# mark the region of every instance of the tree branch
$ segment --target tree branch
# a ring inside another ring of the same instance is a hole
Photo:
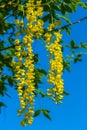
[[[57,31],[65,28],[75,24],[80,23],[85,20],[87,19],[87,16],[84,17],[74,22],[71,23],[73,24],[67,24],[58,29]]]
[[[58,31],[70,26],[75,24],[80,23],[85,20],[87,19],[87,16],[84,17],[74,22],[71,23],[73,24],[67,24],[63,26],[58,29],[55,29],[55,31]],[[0,50],[1,51],[9,49],[14,47],[18,45],[14,45],[12,46],[1,49]]]
[[[2,49],[0,49],[0,51],[9,50],[7,49],[13,48],[18,45],[14,45],[12,46],[6,47]]]

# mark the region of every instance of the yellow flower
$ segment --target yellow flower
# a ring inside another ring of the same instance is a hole
[[[21,50],[21,46],[15,46],[15,49],[19,51]]]
[[[18,22],[20,23],[19,24],[22,26],[24,26],[24,21],[22,20]]]
[[[26,121],[24,120],[22,121],[21,122],[20,124],[23,126],[26,126]]]
[[[62,94],[61,96],[60,94],[58,97],[59,100],[62,100],[63,98]]]
[[[20,41],[21,40],[17,39],[14,41],[18,46],[20,42]]]
[[[29,117],[29,113],[25,113],[25,118],[28,119]]]
[[[19,5],[18,8],[18,10],[23,11],[24,11],[24,9],[23,5]]]
[[[54,43],[50,43],[50,44],[47,43],[46,47],[48,51],[49,51],[51,55],[50,60],[50,68],[48,77],[48,81],[51,85],[52,83],[53,88],[51,88],[48,90],[48,94],[54,101],[58,102],[58,100],[62,100],[63,96],[60,94],[63,94],[63,84],[64,86],[62,78],[63,64],[63,60],[61,46],[58,42],[59,42],[62,35],[61,36],[60,32],[56,32],[54,33],[56,37],[56,39],[55,37]],[[45,36],[47,39],[48,39],[51,35],[48,34],[50,33],[46,33]],[[54,25],[49,26],[51,27],[51,30],[53,26],[54,28]],[[47,42],[50,42],[46,40],[44,40]],[[56,95],[53,94],[55,93]],[[56,96],[57,98],[54,97]]]
[[[17,24],[19,24],[19,20],[17,19],[16,19],[13,21]]]
[[[33,121],[33,120],[32,116],[28,121],[28,124],[31,125]]]
[[[26,106],[25,103],[26,102],[20,102],[20,105],[23,110]]]
[[[14,66],[15,70],[14,68],[16,74],[15,75],[17,82],[17,90],[20,102],[21,109],[21,113],[18,114],[20,115],[24,114],[24,118],[22,122],[21,121],[21,125],[26,126],[26,124],[32,124],[33,120],[34,108],[34,100],[35,96],[34,92],[35,88],[34,77],[35,79],[34,66],[34,56],[32,46],[34,37],[35,38],[40,38],[41,35],[42,37],[43,31],[43,25],[44,23],[42,19],[41,21],[41,17],[43,13],[43,7],[41,5],[41,1],[37,1],[35,2],[34,0],[30,0],[24,5],[26,6],[26,10],[25,10],[27,22],[26,27],[27,25],[26,29],[24,26],[24,22],[25,21],[16,19],[15,22],[17,24],[16,28],[18,29],[18,32],[14,35],[19,36],[21,32],[25,32],[25,36],[23,38],[22,44],[20,44],[20,40],[18,39],[17,39],[14,41],[17,46],[15,46],[15,51],[16,49],[15,55],[17,59],[17,61],[15,61]],[[23,11],[24,11],[24,7],[21,5],[19,5],[18,10]],[[49,41],[51,40],[51,36],[48,36],[47,39]],[[21,27],[23,27],[22,31],[20,31]],[[21,47],[24,46],[24,48]]]

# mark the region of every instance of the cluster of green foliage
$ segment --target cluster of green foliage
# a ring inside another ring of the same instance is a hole
[[[25,14],[22,11],[18,10],[19,5],[25,5],[25,3],[29,0],[4,0],[6,1],[0,0],[0,96],[9,96],[7,92],[7,87],[9,84],[9,87],[14,87],[14,89],[15,91],[17,87],[16,85],[16,81],[14,75],[14,70],[10,64],[13,56],[14,56],[15,51],[14,47],[15,47],[14,41],[16,37],[16,26],[14,22],[14,19],[21,18],[25,18]],[[70,29],[71,25],[75,24],[75,23],[79,23],[79,21],[74,22],[74,23],[67,17],[69,15],[67,14],[72,15],[72,13],[77,11],[77,7],[80,6],[81,6],[81,8],[87,9],[87,3],[83,2],[80,0],[42,0],[42,4],[44,7],[44,11],[46,15],[45,14],[42,18],[45,23],[47,22],[52,23],[56,20],[58,23],[59,21],[59,28],[55,29],[56,31],[61,30],[61,32],[66,31],[67,34],[70,35]],[[73,40],[70,41],[70,44],[64,44],[64,42],[62,39],[61,42],[63,46],[63,52],[65,48],[68,48],[71,53],[71,55],[67,55],[63,62],[64,66],[64,69],[70,71],[70,65],[74,60],[74,64],[75,63],[79,61],[82,61],[82,56],[85,52],[86,49],[87,51],[87,44],[80,42],[81,43],[77,45],[75,41]],[[43,69],[39,68],[36,68],[35,71],[35,82],[37,89],[36,97],[39,94],[42,98],[46,96],[47,96],[44,92],[40,91],[38,85],[42,83],[42,77],[48,73]],[[41,112],[49,119],[50,119],[49,115],[49,111],[45,109],[38,109],[40,110],[36,110],[35,115],[36,116],[40,114]],[[34,57],[34,61],[36,65],[39,61],[39,59],[38,55],[40,54],[35,54]],[[1,100],[0,103],[0,107],[2,107],[6,106]],[[78,53],[77,54],[77,49],[80,50],[83,48],[83,52],[78,51]],[[68,95],[68,93],[64,91],[64,95]],[[87,18],[87,17],[83,19],[80,19],[80,22],[85,19]],[[4,72],[5,68],[7,70],[5,74]],[[12,73],[10,74],[10,76],[8,72]],[[64,24],[65,22],[65,26]],[[46,29],[45,31],[47,31]]]

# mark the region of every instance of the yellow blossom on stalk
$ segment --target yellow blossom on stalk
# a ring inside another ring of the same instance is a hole
[[[17,19],[16,19],[13,21],[17,24],[19,24],[19,20]]]
[[[48,26],[48,31],[52,31],[56,26],[56,23],[51,23],[53,24],[50,24],[49,28]]]
[[[33,120],[32,116],[28,121],[28,124],[31,125],[33,121]]]
[[[19,45],[20,44],[20,40],[19,39],[15,39],[15,41],[14,41],[16,45]]]
[[[42,36],[43,32],[43,26],[44,22],[42,21],[40,17],[43,15],[43,7],[41,5],[41,1],[36,1],[36,4],[34,0],[30,0],[25,4],[26,8],[25,13],[26,13],[27,24],[24,30],[25,30],[25,37],[24,35],[23,40],[21,43],[19,39],[17,39],[13,42],[15,42],[15,50],[16,50],[15,54],[17,61],[15,59],[14,67],[15,65],[15,75],[17,82],[17,89],[20,102],[20,104],[21,110],[18,110],[18,116],[22,116],[20,115],[24,114],[24,118],[21,122],[21,125],[26,126],[26,124],[27,124],[31,125],[33,121],[34,109],[34,103],[35,93],[34,95],[35,88],[34,77],[35,79],[34,66],[34,56],[32,46],[33,42],[33,38],[40,38]],[[23,28],[24,28],[24,23],[23,19],[21,20],[16,19],[15,22],[17,25],[16,27],[19,31],[20,32],[19,35],[21,34],[20,29]],[[24,7],[21,5],[19,5],[18,10],[19,10],[24,12]],[[18,36],[17,34],[15,35]],[[17,33],[19,32],[15,32]]]
[[[21,46],[15,46],[16,51],[17,50],[21,50]]]
[[[44,37],[45,35],[45,41],[47,44],[51,43],[52,38],[52,34],[50,33],[45,33]]]
[[[54,43],[48,44],[47,42],[47,46],[46,44],[47,49],[49,52],[51,56],[50,59],[50,68],[48,76],[48,80],[49,84],[53,85],[52,86],[49,90],[48,88],[48,96],[52,98],[54,101],[55,99],[56,104],[57,103],[61,102],[59,101],[63,99],[63,94],[62,96],[63,92],[63,87],[64,85],[62,77],[63,65],[63,59],[61,47],[62,47],[59,43],[62,36],[60,33],[61,32],[56,32],[54,33],[55,37]],[[44,36],[49,38],[49,35],[48,34],[44,34],[46,35]]]
[[[39,38],[43,33],[43,25],[44,23],[43,22],[39,17],[43,15],[43,7],[41,5],[41,1],[36,1],[36,4],[34,4],[34,1],[28,1],[30,2],[26,3],[27,10],[26,11],[26,17],[29,21],[27,24],[28,27],[27,31],[33,34],[34,34],[34,37]],[[29,28],[29,31],[28,30]]]
[[[24,20],[23,19],[19,21],[20,26],[24,26]]]
[[[18,10],[23,11],[24,11],[24,9],[23,5],[19,5],[18,8]]]
[[[63,98],[63,93],[64,89],[63,87],[64,85],[62,77],[63,65],[63,59],[62,52],[61,48],[62,48],[61,44],[59,43],[62,36],[60,33],[61,32],[53,32],[53,29],[56,28],[57,24],[56,22],[48,25],[50,26],[46,29],[49,31],[45,33],[44,29],[43,28],[44,23],[41,17],[43,15],[43,11],[44,5],[42,8],[42,1],[40,0],[34,1],[36,0],[29,0],[25,5],[25,7],[21,6],[23,5],[19,5],[18,10],[22,11],[26,14],[26,19],[27,21],[25,25],[23,18],[22,20],[20,20],[16,19],[15,22],[17,24],[16,27],[18,30],[18,32],[14,35],[19,36],[22,32],[24,36],[22,39],[22,43],[19,38],[15,40],[15,55],[16,59],[13,61],[12,62],[14,66],[15,75],[17,82],[17,90],[20,102],[20,106],[21,108],[22,109],[18,110],[18,116],[24,115],[24,117],[20,124],[23,126],[27,126],[25,125],[27,124],[31,125],[33,121],[34,110],[35,94],[35,75],[34,68],[35,70],[34,61],[34,56],[32,46],[34,39],[38,39],[39,38],[44,34],[44,40],[46,43],[46,48],[49,53],[50,61],[49,60],[50,68],[48,76],[48,81],[51,86],[52,87],[48,89],[48,94],[47,92],[48,97],[49,97],[57,103],[59,103]],[[25,13],[24,10],[25,8],[26,8]]]
[[[24,42],[24,44],[27,49],[27,51],[25,51],[25,53],[24,52],[24,50],[22,54],[22,50],[20,52],[20,49],[16,47],[17,52],[15,53],[19,60],[18,64],[17,62],[18,66],[18,70],[16,66],[17,71],[16,74],[16,79],[19,81],[17,85],[18,87],[17,89],[20,101],[21,110],[22,109],[27,109],[29,106],[28,105],[32,106],[34,103],[34,98],[35,96],[33,91],[35,90],[34,83],[33,84],[34,80],[34,71],[33,58],[34,54],[33,56],[32,43],[32,38],[28,33],[28,37],[26,34],[24,38],[27,39],[26,45]],[[29,118],[28,117],[29,116],[25,116],[24,119],[25,120],[21,122],[21,125],[24,125],[28,123],[29,124],[26,119],[27,117],[28,119],[29,122],[29,119],[32,124],[33,119],[31,122],[31,120],[30,120],[33,115],[35,113],[33,112]],[[27,54],[27,58],[23,61],[20,60],[20,57],[24,55],[23,54],[26,55],[24,54],[26,53]],[[24,69],[21,68],[22,64],[25,66]],[[34,111],[34,110],[34,108],[31,110]],[[27,110],[26,111],[27,113]]]

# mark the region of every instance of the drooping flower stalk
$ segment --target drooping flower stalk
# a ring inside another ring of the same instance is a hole
[[[51,35],[50,33],[46,34],[45,33],[46,41],[46,47],[50,54],[49,53],[50,57],[50,63],[49,61],[50,65],[50,68],[48,76],[48,81],[51,86],[52,87],[48,89],[48,96],[52,98],[56,103],[58,103],[62,100],[63,96],[62,94],[63,94],[64,85],[62,77],[63,67],[63,57],[61,48],[62,48],[61,44],[59,43],[62,36],[60,33],[61,32],[54,32],[55,37],[53,43],[51,43],[52,40]]]
[[[49,51],[50,58],[49,65],[50,63],[50,68],[48,76],[48,81],[51,86],[52,87],[48,89],[48,94],[47,92],[48,97],[50,97],[57,103],[58,103],[62,100],[63,96],[63,90],[64,92],[62,75],[63,67],[63,59],[61,47],[62,49],[62,47],[60,43],[61,36],[60,32],[56,32],[52,30],[56,27],[56,24],[58,23],[53,24],[49,24],[51,25],[47,28],[48,32],[47,33],[45,32],[43,27],[44,23],[42,19],[41,18],[43,14],[43,8],[41,4],[41,1],[29,0],[25,5],[26,9],[24,10],[23,9],[25,8],[22,6],[20,6],[18,10],[25,11],[26,17],[26,25],[23,20],[20,20],[16,19],[15,22],[17,25],[17,29],[23,28],[23,30],[16,32],[16,36],[22,35],[21,34],[22,31],[24,36],[22,39],[23,39],[21,43],[19,39],[16,39],[15,42],[15,48],[16,52],[15,53],[15,57],[16,57],[14,61],[15,74],[17,83],[17,89],[20,102],[20,106],[21,108],[22,109],[18,110],[18,114],[20,117],[23,113],[24,115],[24,117],[21,123],[22,126],[26,126],[26,124],[27,124],[31,125],[33,121],[34,110],[35,106],[35,89],[36,91],[35,84],[35,73],[34,68],[35,70],[34,61],[34,57],[32,45],[35,40],[35,39],[39,39],[41,37],[45,37],[46,47],[47,51]]]
[[[34,61],[33,56],[34,56],[32,47],[33,41],[34,38],[38,38],[42,35],[43,31],[43,21],[39,18],[42,16],[43,12],[43,7],[39,6],[41,5],[41,1],[36,1],[38,2],[34,3],[34,0],[29,0],[28,4],[27,2],[26,5],[26,12],[25,10],[27,23],[25,30],[25,34],[23,38],[22,44],[20,44],[20,40],[18,39],[15,40],[15,48],[16,52],[15,53],[16,59],[14,64],[15,68],[17,84],[17,89],[20,102],[21,109],[19,111],[18,109],[18,114],[20,117],[23,113],[24,115],[24,117],[22,121],[21,120],[21,125],[26,126],[26,124],[27,124],[31,125],[33,121],[34,109],[34,100],[35,96],[34,92],[35,88],[34,77],[35,77],[34,68]],[[22,20],[22,25],[21,24],[19,20],[15,20],[15,23],[20,26],[25,26]]]

